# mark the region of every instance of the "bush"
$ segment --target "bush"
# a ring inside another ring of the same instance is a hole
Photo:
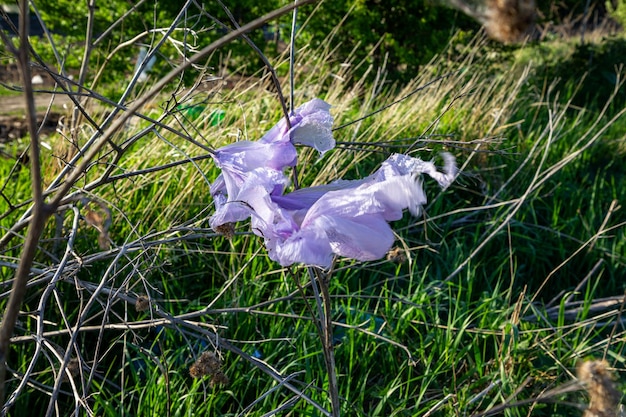
[[[623,79],[626,49],[626,42],[622,37],[607,38],[600,43],[589,43],[570,45],[563,49],[567,51],[564,55],[561,50],[550,50],[548,46],[542,45],[535,46],[535,55],[544,54],[541,68],[537,67],[535,84],[541,84],[546,80],[558,80],[559,89],[564,92],[563,97],[571,98],[573,104],[590,109],[600,109],[614,93],[616,95],[611,104],[617,108],[626,104],[626,94],[623,88],[616,90],[619,82]]]
[[[319,47],[327,36],[340,26],[340,30],[335,37],[336,46],[334,56],[340,62],[352,57],[357,63],[363,61],[377,68],[386,63],[391,78],[407,81],[416,75],[418,68],[430,60],[443,49],[458,30],[477,30],[479,25],[458,11],[434,5],[424,0],[400,0],[391,6],[379,0],[338,0],[321,2],[315,7],[305,6],[301,8],[299,19],[302,23],[315,9],[315,17],[301,27],[299,45],[309,42],[315,47]],[[166,28],[178,14],[178,5],[165,2],[141,4],[134,12],[124,16],[130,7],[126,1],[112,0],[95,7],[92,36],[97,40],[90,59],[107,64],[107,71],[103,72],[103,81],[109,83],[120,74],[129,74],[140,45],[155,46],[159,32],[152,31],[112,54],[116,47],[153,28]],[[69,73],[79,70],[84,52],[85,30],[89,11],[86,3],[61,0],[57,2],[36,2],[36,9],[47,28],[54,36],[57,51],[45,40],[32,39],[36,50],[49,65],[57,61],[56,52],[64,61],[64,67]],[[214,1],[186,16],[178,26],[187,30],[173,34],[187,49],[204,46],[217,39],[234,26],[228,14]],[[262,49],[271,52],[276,50],[277,41],[283,45],[290,37],[290,16],[285,16],[264,29],[252,32],[248,36]],[[230,54],[223,52],[228,57],[217,64],[239,72],[254,72],[261,64],[259,57],[242,40],[229,45]],[[240,25],[288,3],[284,0],[273,0],[260,3],[246,0],[226,2],[232,17]],[[166,71],[180,58],[180,52],[169,42],[159,49],[159,62],[154,69],[157,75]],[[355,40],[359,42],[360,47],[353,50]],[[364,73],[368,65],[364,65],[359,72]],[[107,33],[114,22],[118,23]]]
[[[626,0],[615,0],[613,1],[607,1],[606,6],[607,10],[611,17],[617,21],[622,27],[626,27]]]
[[[419,67],[429,61],[447,45],[457,30],[475,30],[479,28],[478,24],[465,15],[455,10],[436,6],[424,0],[398,0],[391,5],[379,0],[338,0],[322,2],[316,16],[305,28],[305,36],[315,45],[319,45],[329,33],[345,19],[335,38],[337,45],[336,53],[337,59],[342,60],[351,55],[357,63],[363,60],[377,68],[387,62],[390,77],[394,79],[407,80],[416,76]],[[354,49],[355,42],[359,42],[359,47]],[[367,66],[360,70],[365,71]]]

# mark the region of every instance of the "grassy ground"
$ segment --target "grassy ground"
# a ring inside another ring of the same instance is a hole
[[[571,91],[545,77],[532,60],[495,66],[479,40],[460,57],[437,59],[404,88],[390,87],[376,68],[362,80],[351,79],[352,64],[333,62],[329,50],[299,50],[294,95],[297,104],[319,96],[333,105],[338,148],[319,160],[313,152],[300,150],[299,181],[306,185],[370,174],[390,152],[404,152],[440,162],[439,151],[450,150],[463,168],[457,182],[444,193],[426,179],[429,202],[425,216],[395,222],[399,257],[364,263],[338,259],[327,277],[331,302],[338,391],[344,416],[484,415],[490,411],[509,416],[577,416],[587,402],[581,392],[559,389],[575,379],[577,363],[590,359],[606,359],[618,376],[623,375],[626,358],[624,310],[626,245],[624,204],[626,143],[623,110],[607,101],[584,107],[571,105]],[[95,415],[143,416],[240,415],[322,416],[330,408],[328,375],[315,319],[318,313],[306,267],[281,268],[268,259],[261,241],[242,224],[232,241],[216,235],[207,227],[212,208],[208,185],[219,174],[200,146],[149,122],[134,119],[113,140],[126,151],[119,160],[110,147],[87,174],[57,222],[50,221],[9,360],[12,373],[9,390],[21,395],[8,398],[14,415],[55,408],[60,416],[88,409]],[[192,92],[182,104],[205,106],[198,118],[174,108],[170,96],[159,96],[145,114],[211,148],[242,138],[257,139],[280,118],[280,106],[266,81],[251,85]],[[3,231],[15,224],[31,191],[27,169],[4,158],[0,166],[4,198],[0,203]],[[76,137],[57,135],[44,156],[45,180],[49,185],[92,132],[86,123]],[[191,366],[205,350],[215,354],[229,383],[217,377],[192,378]],[[1,255],[4,299],[23,237],[20,233]],[[111,165],[111,182],[91,189],[90,185]],[[16,156],[24,145],[14,142],[5,152]],[[225,119],[215,125],[214,110],[225,111]],[[276,69],[286,72],[288,61],[277,59]],[[99,106],[92,114],[98,121],[107,116]],[[62,364],[73,377],[57,376]]]

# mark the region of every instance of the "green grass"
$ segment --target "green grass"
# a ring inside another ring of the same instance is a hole
[[[10,97],[19,96],[21,93],[18,91],[14,91],[16,90],[9,89],[1,85],[0,86],[0,97]]]
[[[340,146],[320,160],[312,151],[302,151],[299,172],[302,185],[367,175],[392,151],[405,152],[410,147],[424,159],[436,158],[442,149],[454,153],[463,171],[454,185],[443,193],[426,180],[430,202],[423,218],[406,218],[394,224],[399,246],[409,258],[404,263],[337,260],[329,280],[338,381],[343,415],[368,416],[473,415],[507,403],[506,416],[569,416],[578,412],[570,403],[585,404],[580,392],[550,396],[550,402],[527,401],[574,379],[576,364],[590,358],[606,358],[623,381],[626,357],[621,301],[599,311],[597,301],[607,297],[624,297],[626,248],[624,204],[625,120],[614,107],[602,114],[602,103],[589,109],[571,106],[559,90],[542,89],[533,69],[516,68],[516,77],[496,69],[477,53],[452,62],[441,59],[431,64],[410,84],[395,90],[373,77],[362,82],[350,79],[350,67],[333,61],[330,52],[303,50],[298,55],[296,102],[319,96],[332,104],[337,127],[362,117],[416,90],[441,75],[459,70],[386,110],[335,132]],[[88,190],[73,202],[80,215],[74,246],[55,289],[46,286],[61,260],[75,212],[63,211],[63,231],[50,222],[23,312],[36,312],[43,299],[46,333],[30,379],[11,409],[13,416],[46,409],[62,357],[71,341],[68,331],[82,314],[84,331],[76,333],[70,355],[84,362],[83,373],[74,377],[75,388],[63,381],[57,405],[62,416],[87,407],[96,415],[142,416],[261,415],[285,407],[278,415],[320,416],[312,402],[330,408],[321,341],[310,313],[317,312],[305,267],[283,269],[268,259],[261,241],[240,224],[237,237],[229,241],[207,229],[212,208],[208,185],[219,174],[209,159],[130,177],[91,190],[88,186],[113,161],[114,153],[104,154],[80,184]],[[218,92],[202,118],[181,121],[198,141],[213,148],[242,137],[256,140],[280,118],[279,106],[273,94],[260,85]],[[206,153],[195,145],[158,127],[131,144],[112,174],[131,173]],[[220,354],[230,384],[212,387],[207,379],[192,379],[188,368],[205,349]],[[98,231],[84,220],[90,201],[99,201],[111,211],[111,251],[98,247]],[[4,193],[13,205],[28,199],[30,186],[26,168],[9,175],[13,162],[3,158],[0,178],[10,178]],[[18,339],[8,361],[16,376],[26,372],[36,346],[32,336]],[[21,233],[1,255],[3,282],[8,281],[23,238]],[[34,313],[22,315],[17,336],[31,336],[37,325]],[[148,123],[142,120],[113,138],[119,147]],[[66,142],[59,137],[55,149],[42,157],[46,164],[56,164]],[[136,311],[133,304],[138,294],[148,294],[152,301],[151,311]],[[205,122],[215,107],[226,111],[226,119],[217,127]],[[0,220],[5,231],[23,211],[20,207]],[[149,108],[150,117],[158,118],[166,98],[160,97]],[[180,130],[180,115],[166,113],[162,122]],[[286,388],[287,383],[308,397],[308,401]],[[85,127],[78,138],[83,143],[91,132]],[[288,65],[283,58],[274,63],[279,70]],[[49,183],[59,169],[45,171]],[[18,387],[18,378],[9,381],[9,391]],[[193,99],[201,100],[208,93],[197,92]],[[3,200],[2,213],[11,209]],[[285,379],[278,384],[272,373]]]

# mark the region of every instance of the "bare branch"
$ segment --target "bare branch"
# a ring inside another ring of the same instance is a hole
[[[46,220],[52,212],[45,203],[43,197],[40,159],[40,151],[37,130],[36,114],[29,62],[29,46],[28,33],[29,9],[27,0],[20,0],[20,20],[19,24],[20,42],[19,53],[17,57],[23,82],[27,121],[30,138],[30,145],[31,175],[33,199],[32,221],[22,251],[19,265],[16,271],[11,294],[0,325],[0,403],[4,403],[5,393],[6,361],[10,345],[10,339],[13,333],[20,308],[26,292],[26,286],[41,234]]]

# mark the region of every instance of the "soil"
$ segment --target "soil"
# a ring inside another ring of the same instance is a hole
[[[38,124],[40,128],[40,134],[46,135],[55,131],[59,121],[67,112],[67,108],[71,108],[72,101],[64,94],[53,95],[49,92],[54,90],[54,80],[48,74],[36,67],[32,67],[33,77],[37,76],[41,77],[40,83],[34,85]],[[15,93],[17,95],[5,96],[0,96],[0,144],[6,143],[24,137],[28,136],[28,127],[25,120],[26,108],[23,95]],[[199,90],[208,89],[215,89],[218,84],[223,89],[247,88],[254,84],[261,84],[272,91],[271,83],[268,76],[264,81],[257,77],[247,77],[236,75],[225,75],[225,77],[198,87]],[[20,88],[21,82],[18,68],[14,65],[0,65],[0,89],[13,89]],[[48,112],[51,99],[53,99],[53,104]]]
[[[1,99],[2,113],[6,112],[10,114],[0,114],[0,143],[6,143],[24,137],[28,135],[28,127],[25,119],[24,102],[24,97],[14,97],[6,98]],[[37,116],[37,123],[40,128],[40,134],[47,134],[55,131],[61,116],[61,113],[54,111],[50,111],[44,121],[44,112],[39,112]],[[36,100],[38,107],[46,105],[49,101],[49,98],[44,101]]]
[[[0,96],[0,143],[5,143],[28,135],[28,129],[25,118],[26,108],[23,94],[7,96]],[[37,122],[41,128],[40,133],[45,134],[54,132],[63,113],[63,106],[70,101],[65,95],[55,95],[50,112],[46,112],[53,96],[48,93],[35,93],[35,103],[37,111]],[[20,76],[16,65],[5,65],[0,68],[0,84],[10,88],[20,86]],[[33,77],[38,77],[41,82],[33,85],[34,90],[52,91],[54,83],[51,77],[43,71],[33,68]]]

